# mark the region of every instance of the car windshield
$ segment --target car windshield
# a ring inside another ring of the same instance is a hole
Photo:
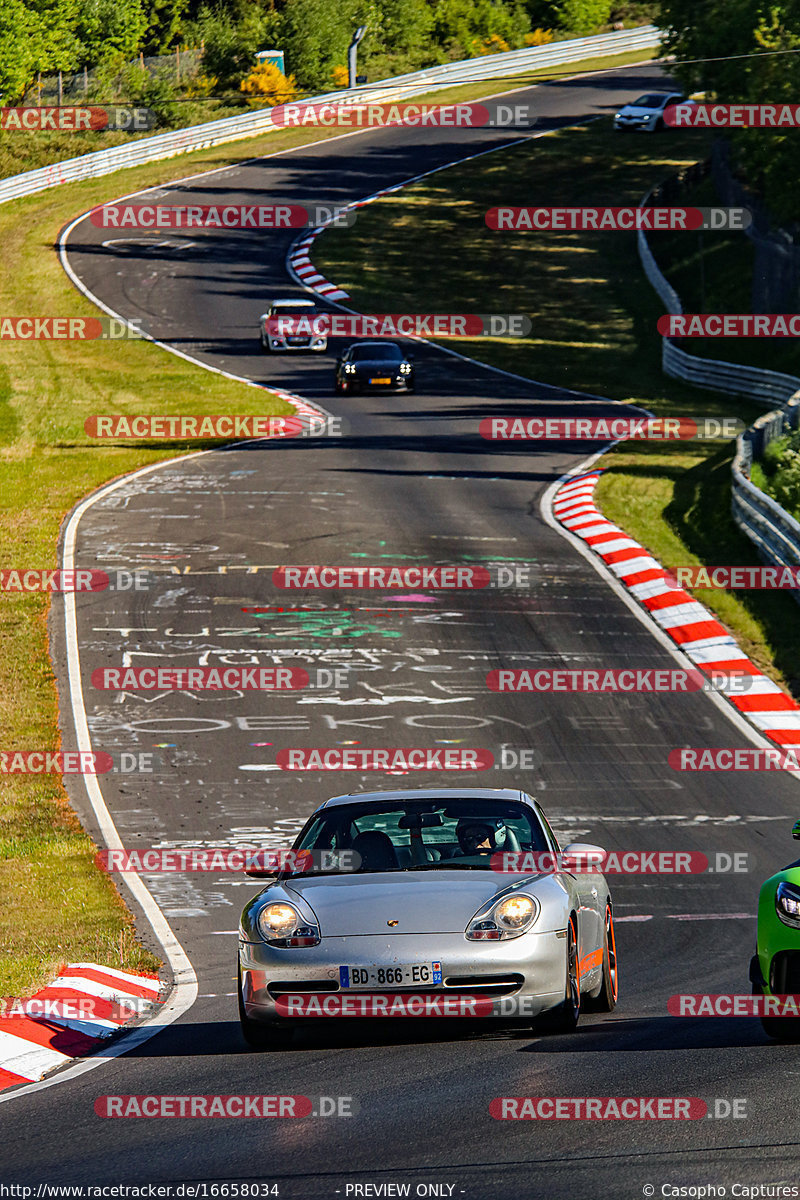
[[[274,306],[271,311],[271,315],[276,317],[285,316],[297,316],[312,317],[317,315],[317,310],[313,307],[298,304],[296,305],[283,305]]]
[[[294,848],[315,851],[352,851],[358,873],[381,871],[466,870],[491,870],[491,856],[498,851],[551,850],[545,832],[534,808],[521,803],[471,797],[451,798],[430,801],[393,800],[336,804],[317,813],[298,837]],[[341,872],[335,871],[309,871],[302,874]]]
[[[655,94],[647,94],[640,97],[631,103],[631,107],[654,108],[658,108],[662,106],[668,97],[668,94],[660,93]]]
[[[352,361],[400,361],[403,356],[399,348],[391,344],[373,343],[368,343],[353,348],[350,356]]]

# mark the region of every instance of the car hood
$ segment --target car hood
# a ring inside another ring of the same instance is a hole
[[[647,117],[663,111],[661,108],[655,108],[630,105],[626,105],[619,109],[617,115],[630,116],[638,116]]]
[[[440,871],[375,873],[286,880],[283,885],[289,899],[293,892],[303,897],[318,917],[322,936],[385,935],[390,930],[399,934],[419,934],[462,933],[476,912],[509,887],[509,879],[490,871],[467,872],[444,870]],[[389,926],[389,921],[398,921],[396,926]]]

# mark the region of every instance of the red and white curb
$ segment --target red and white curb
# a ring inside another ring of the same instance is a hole
[[[301,422],[303,428],[312,432],[317,431],[329,420],[331,415],[321,408],[299,396],[271,386],[268,390],[295,407],[295,415]]]
[[[618,526],[609,521],[597,507],[593,497],[601,471],[592,471],[568,480],[558,489],[552,503],[553,515],[566,529],[586,543],[645,609],[660,628],[701,671],[738,672],[753,677],[746,695],[734,692],[734,683],[718,685],[718,690],[761,734],[781,746],[800,744],[800,706],[752,663],[729,632],[706,608],[676,584],[675,579],[645,549]]]
[[[0,1091],[19,1084],[41,1080],[46,1074],[76,1058],[85,1057],[102,1045],[103,1041],[129,1023],[118,1012],[120,1002],[135,1001],[140,1015],[149,1015],[150,1006],[155,1007],[161,987],[158,977],[147,974],[133,974],[89,963],[72,963],[54,981],[30,999],[50,1003],[45,1017],[0,1016]],[[81,1011],[80,1000],[91,999],[91,1017],[85,1018],[50,1014],[57,1001],[65,1011]],[[5,1005],[10,1012],[25,1005],[29,1000]]]
[[[317,269],[311,262],[309,254],[310,248],[318,234],[323,231],[323,226],[316,229],[293,246],[290,251],[288,259],[288,264],[291,270],[303,285],[311,290],[332,300],[348,299],[349,295],[346,291],[329,282]]]

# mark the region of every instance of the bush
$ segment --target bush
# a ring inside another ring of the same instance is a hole
[[[507,52],[510,48],[507,42],[497,34],[492,34],[490,37],[480,40],[472,40],[470,48],[472,56],[480,56],[497,53]]]
[[[271,105],[279,105],[293,100],[298,94],[293,75],[286,77],[274,63],[264,62],[255,66],[240,84],[240,90],[252,102],[261,102]]]
[[[554,33],[550,30],[538,28],[524,38],[526,46],[536,46],[550,44],[554,39]]]
[[[170,81],[162,76],[154,76],[136,64],[125,68],[120,74],[121,91],[133,105],[144,106],[153,112],[157,119],[156,127],[178,126],[186,115],[184,106],[177,102],[177,90]]]
[[[760,463],[766,479],[766,490],[773,499],[795,517],[800,516],[800,432],[795,432],[789,436],[776,439],[767,446]]]

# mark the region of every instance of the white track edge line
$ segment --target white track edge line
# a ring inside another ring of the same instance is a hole
[[[125,883],[142,910],[163,950],[172,971],[172,989],[157,1013],[123,1035],[103,1052],[78,1061],[51,1078],[18,1087],[0,1095],[1,1104],[72,1079],[132,1050],[160,1032],[190,1009],[197,998],[198,980],[192,964],[142,878],[134,873],[125,873]],[[76,593],[65,593],[65,628],[68,664],[68,682],[75,734],[79,749],[90,751],[91,745],[83,697],[77,634]],[[81,501],[70,517],[67,525],[62,555],[63,569],[74,569],[74,556],[78,525],[83,514],[98,501],[125,485],[132,479],[192,456],[180,456],[138,469],[108,484]],[[107,848],[123,848],[123,844],[105,801],[96,776],[84,775],[82,779],[93,811]],[[214,451],[201,451],[198,456]]]

